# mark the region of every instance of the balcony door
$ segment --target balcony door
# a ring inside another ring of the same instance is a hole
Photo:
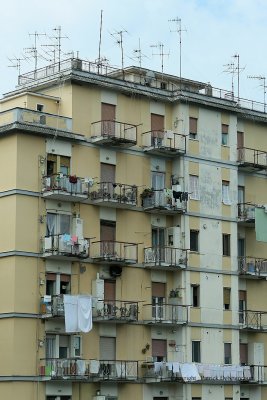
[[[247,307],[246,302],[247,304],[247,294],[245,290],[239,290],[239,323],[245,324],[245,311]]]
[[[101,242],[100,247],[101,255],[104,257],[110,257],[115,255],[115,250],[116,230],[116,223],[112,221],[101,220],[100,225],[100,240]]]
[[[151,145],[154,147],[161,147],[162,145],[164,133],[164,116],[157,114],[153,114],[152,112],[151,117]]]
[[[166,293],[166,284],[161,282],[152,282],[152,318],[157,320],[161,320],[165,318],[165,312],[164,312]]]
[[[157,263],[164,262],[165,258],[165,229],[163,228],[152,228],[152,246],[154,254],[155,259]]]
[[[114,191],[115,178],[116,170],[116,166],[111,164],[101,163],[101,183],[100,185],[101,197],[108,198],[113,197]]]
[[[158,339],[152,339],[152,355],[154,362],[159,362],[168,360],[167,359],[167,342],[166,340]]]
[[[102,127],[101,132],[102,130],[102,136],[115,136],[115,126],[116,106],[111,104],[103,103],[101,103],[101,115]]]

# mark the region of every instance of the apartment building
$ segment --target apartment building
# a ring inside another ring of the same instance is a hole
[[[267,120],[265,105],[233,97],[232,93],[198,82],[134,67],[119,70],[76,59],[72,59],[20,76],[17,88],[3,97],[0,104],[0,164],[2,169],[0,184],[0,398],[8,400],[130,400],[262,400],[267,398],[267,312],[266,308],[267,270]],[[91,300],[92,327],[86,333],[78,326],[70,331],[67,327],[66,297],[76,299],[83,296]]]

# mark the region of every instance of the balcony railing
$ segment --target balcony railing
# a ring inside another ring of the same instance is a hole
[[[93,313],[93,317],[95,321],[113,321],[121,322],[138,321],[138,302],[127,301],[113,300],[108,301],[106,300],[98,300],[94,307]]]
[[[50,315],[53,317],[64,317],[64,300],[63,295],[46,295],[41,298],[41,300],[40,311],[42,315]]]
[[[0,113],[0,126],[8,125],[16,122],[30,126],[36,126],[43,127],[43,126],[59,130],[67,131],[72,132],[72,119],[70,118],[60,116],[41,112],[36,111],[23,108],[14,108]]]
[[[91,130],[91,139],[93,143],[98,144],[103,144],[121,146],[127,147],[135,145],[137,142],[137,126],[132,124],[111,120],[102,120],[92,123]]]
[[[237,149],[238,155],[238,159],[239,167],[252,171],[255,170],[267,169],[267,152],[265,151],[250,148],[242,147],[244,148],[239,148]]]
[[[142,134],[142,146],[145,151],[154,154],[161,154],[172,155],[174,156],[180,154],[186,154],[186,135],[176,133],[172,131],[153,130],[151,131],[147,131]]]
[[[108,182],[101,182],[93,185],[90,189],[89,195],[89,199],[95,203],[101,205],[105,205],[105,203],[110,206],[120,207],[132,207],[137,205],[137,186],[118,183]]]
[[[169,246],[157,246],[155,247],[149,247],[144,249],[144,266],[147,268],[151,268],[168,269],[172,268],[176,269],[181,268],[185,268],[187,265],[187,250],[185,250]]]
[[[86,199],[88,196],[88,189],[89,185],[86,179],[70,175],[66,175],[59,173],[57,174],[53,174],[49,176],[44,176],[42,180],[42,187],[43,195],[52,199],[64,200]]]
[[[141,194],[142,204],[144,211],[153,212],[156,210],[160,213],[170,214],[174,214],[181,213],[185,212],[187,208],[188,194],[187,192],[177,191],[170,189],[152,190],[154,189],[145,189]]]
[[[243,325],[241,325],[241,329],[257,331],[266,331],[267,329],[267,312],[265,311],[264,311],[243,310],[239,312],[239,323]]]
[[[196,382],[205,382],[207,381],[211,382],[222,381],[231,382],[244,381],[246,382],[253,381],[254,377],[254,372],[255,366],[225,365],[220,365],[193,363],[167,362],[143,362],[142,365],[143,378],[148,382],[153,382],[153,378],[157,381],[167,381]]]
[[[267,259],[262,258],[258,258],[246,256],[240,256],[242,257],[238,257],[238,265],[239,273],[244,275],[260,277],[266,277],[267,275]]]
[[[144,304],[143,307],[143,321],[147,323],[161,324],[174,325],[184,324],[188,322],[188,306],[173,304]]]
[[[127,264],[136,264],[138,257],[138,246],[136,243],[132,243],[117,241],[102,240],[100,241],[95,241],[90,244],[90,257],[92,262],[110,264],[110,265]]]
[[[238,203],[238,222],[254,223],[255,221],[255,205],[248,203]]]
[[[89,252],[89,239],[81,239],[74,235],[72,236],[68,234],[59,234],[55,235],[46,236],[43,240],[43,250],[44,256],[60,256],[82,258],[88,258]]]
[[[114,361],[104,360],[93,360],[75,359],[71,358],[65,359],[49,358],[51,359],[42,359],[40,363],[40,375],[54,379],[77,380],[79,379],[93,381],[111,380],[114,381],[130,381],[138,379],[138,361],[130,361],[118,360]]]

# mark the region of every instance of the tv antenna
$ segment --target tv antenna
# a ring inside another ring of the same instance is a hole
[[[147,58],[142,52],[141,49],[141,42],[139,37],[139,41],[138,48],[133,50],[133,53],[136,54],[133,58],[133,59],[137,59],[139,64],[139,67],[141,70],[142,66],[142,59],[146,57]]]
[[[264,112],[266,112],[266,95],[265,97],[266,91],[266,87],[267,89],[266,82],[266,77],[264,76],[259,75],[257,76],[247,76],[247,78],[252,79],[256,79],[264,82],[259,86],[262,86],[263,88],[264,107]]]
[[[98,75],[99,73],[99,69],[101,61],[102,63],[101,54],[102,37],[103,18],[103,10],[101,10],[100,23],[99,38],[99,42],[98,57],[97,61]]]
[[[234,97],[234,76],[237,75],[237,87],[238,85],[237,94],[237,102],[239,105],[240,95],[240,72],[241,72],[246,68],[244,67],[240,67],[240,58],[239,54],[236,54],[231,57],[235,58],[235,61],[231,63],[224,65],[228,68],[223,72],[227,72],[232,74],[232,92]]]
[[[70,39],[66,36],[62,36],[61,27],[62,26],[59,26],[53,29],[54,32],[55,30],[55,36],[52,36],[51,39],[55,39],[57,43],[56,42],[55,49],[55,53],[57,48],[58,58],[58,68],[60,72],[61,56],[61,48],[62,44],[61,43],[62,39]]]
[[[173,19],[168,20],[170,21],[168,22],[172,22],[176,23],[176,29],[170,32],[177,32],[179,35],[179,73],[180,81],[181,83],[182,69],[182,32],[186,32],[187,31],[186,29],[182,29],[181,20],[182,19],[177,17]]]
[[[123,34],[125,33],[129,33],[125,30],[120,30],[122,31],[117,31],[112,34],[111,35],[115,38],[116,42],[119,46],[121,50],[121,66],[123,77],[123,81],[125,76],[124,71],[124,58],[123,41]]]
[[[17,69],[18,73],[19,77],[20,76],[21,70],[21,61],[25,61],[25,58],[19,58],[15,57],[12,59],[8,58],[8,59],[12,64],[13,65],[8,65],[8,67],[15,68]]]
[[[164,44],[160,42],[159,43],[155,45],[151,45],[149,46],[153,48],[157,48],[159,49],[159,53],[152,53],[152,55],[159,55],[161,59],[161,71],[163,74],[164,66],[164,56],[169,56],[169,53],[164,53]]]

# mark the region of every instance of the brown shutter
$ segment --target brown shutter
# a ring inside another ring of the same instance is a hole
[[[154,131],[163,131],[164,129],[164,116],[156,114],[151,114],[151,130]]]
[[[190,117],[189,120],[189,133],[196,134],[197,134],[197,118]]]
[[[166,340],[154,339],[152,339],[152,356],[155,357],[166,357],[167,353],[167,349]]]
[[[246,291],[242,290],[239,290],[239,300],[246,301]]]
[[[152,282],[152,297],[165,297],[165,283],[156,282]]]
[[[244,133],[239,131],[237,133],[237,148],[243,148],[244,146]]]
[[[110,182],[115,183],[115,170],[116,166],[111,164],[101,163],[101,182]]]
[[[101,120],[106,120],[113,121],[115,120],[116,106],[111,104],[103,103],[101,103]]]
[[[230,304],[230,299],[231,289],[229,288],[223,288],[223,292],[224,304]]]
[[[71,278],[70,275],[62,274],[60,276],[60,281],[66,283],[70,282]]]
[[[241,365],[248,364],[248,344],[244,343],[240,343],[240,363]]]
[[[115,241],[116,232],[116,228],[115,223],[105,221],[101,221],[100,230],[100,240],[103,241]]]
[[[116,281],[112,281],[106,280],[104,282],[104,300],[107,301],[115,301],[116,299]]]
[[[56,274],[52,273],[47,273],[46,276],[46,280],[49,281],[56,281]]]
[[[229,125],[223,124],[222,123],[221,130],[222,128],[222,133],[228,134]]]
[[[100,337],[100,343],[99,341],[100,349],[100,360],[115,360],[116,358],[116,338],[114,337]]]

